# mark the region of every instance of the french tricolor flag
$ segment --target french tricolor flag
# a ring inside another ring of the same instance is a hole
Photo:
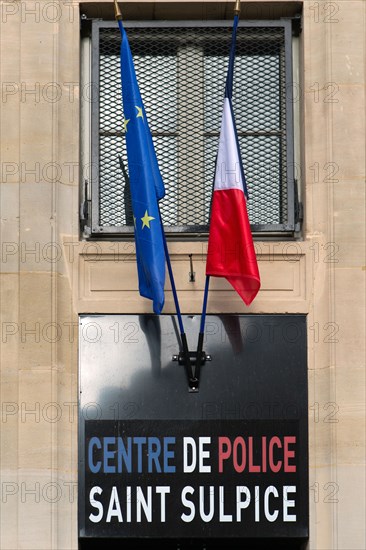
[[[260,277],[248,216],[246,203],[247,199],[246,184],[231,101],[237,18],[234,22],[233,37],[223,110],[218,153],[217,155],[210,223],[206,270],[206,275],[226,278],[243,300],[248,307],[254,299],[260,288]]]

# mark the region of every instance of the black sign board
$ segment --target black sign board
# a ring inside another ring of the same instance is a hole
[[[183,365],[172,359],[179,351],[174,318],[167,316],[83,316],[80,321],[79,494],[79,515],[80,537],[119,539],[229,539],[305,539],[308,535],[307,379],[306,358],[306,320],[304,316],[207,316],[205,350],[213,359],[202,367],[198,393],[189,393]],[[198,331],[199,315],[184,318],[191,350],[195,348]]]

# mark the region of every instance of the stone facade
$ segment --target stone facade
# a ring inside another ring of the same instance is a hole
[[[0,549],[77,549],[77,402],[78,358],[77,325],[79,313],[150,313],[150,303],[138,297],[133,248],[129,242],[112,249],[109,242],[98,243],[98,262],[94,248],[79,240],[79,183],[78,172],[80,132],[79,82],[80,14],[78,1],[0,1],[1,151],[1,186],[0,191],[2,260],[0,278],[1,314]],[[248,311],[223,280],[212,281],[208,312],[307,313],[308,321],[310,509],[310,550],[365,549],[365,282],[365,80],[365,2],[361,0],[338,0],[334,2],[304,0],[299,70],[302,188],[305,215],[301,239],[294,242],[256,242],[263,288]],[[182,310],[188,313],[201,311],[205,261],[205,243],[173,242],[169,244]],[[143,3],[144,15],[149,18],[227,17],[232,3],[164,2]],[[244,13],[288,14],[302,6],[300,2],[258,1],[243,4]],[[94,16],[112,4],[102,1],[82,5]],[[197,283],[188,283],[189,254],[193,254]],[[167,288],[165,313],[175,313],[172,295]],[[125,9],[135,13],[138,2],[129,2]]]

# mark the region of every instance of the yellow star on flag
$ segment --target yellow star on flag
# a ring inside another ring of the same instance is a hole
[[[136,118],[142,117],[141,118],[144,120],[143,112],[142,107],[136,106],[135,106],[138,112],[136,116]]]
[[[142,229],[146,226],[147,227],[150,229],[150,221],[156,219],[153,217],[148,215],[148,213],[146,209],[144,217],[141,218],[142,222],[143,222]]]
[[[127,134],[127,125],[130,121],[130,119],[124,119],[124,130]]]

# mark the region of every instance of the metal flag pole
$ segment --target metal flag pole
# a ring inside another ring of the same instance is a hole
[[[196,377],[193,373],[188,346],[186,335],[184,329],[183,322],[178,299],[173,273],[171,265],[169,252],[168,250],[166,238],[162,228],[165,255],[172,291],[179,324],[181,342],[182,346],[183,356],[177,359],[181,361],[183,359],[189,386],[192,391],[196,391],[197,387],[197,381]],[[163,227],[160,209],[159,210],[161,225]]]
[[[202,363],[206,358],[206,354],[203,351],[204,332],[205,326],[205,322],[207,306],[209,285],[210,276],[208,274],[206,277],[204,294],[203,305],[200,324],[200,330],[198,340],[197,350],[196,357],[195,376],[197,380],[197,386],[199,381],[200,375],[200,370]]]
[[[196,357],[195,376],[197,380],[197,386],[199,382],[201,364],[205,359],[206,355],[203,351],[203,345],[205,325],[207,306],[210,276],[206,275],[203,303],[201,316],[200,329],[198,340]],[[240,12],[240,0],[236,0],[234,11],[234,17],[232,37],[232,41],[229,60],[229,65],[225,88],[225,95],[229,94],[231,97],[232,88],[235,51],[236,33]]]
[[[165,234],[163,228],[162,218],[159,205],[158,204],[158,209],[164,249],[165,258],[168,270],[173,296],[180,329],[181,347],[182,353],[179,354],[179,362],[185,366],[186,373],[190,390],[192,391],[196,391],[196,379],[193,373],[186,335],[184,329],[183,322],[178,300],[169,254]],[[124,32],[122,21],[122,15],[117,0],[114,0],[115,15],[122,37]]]

